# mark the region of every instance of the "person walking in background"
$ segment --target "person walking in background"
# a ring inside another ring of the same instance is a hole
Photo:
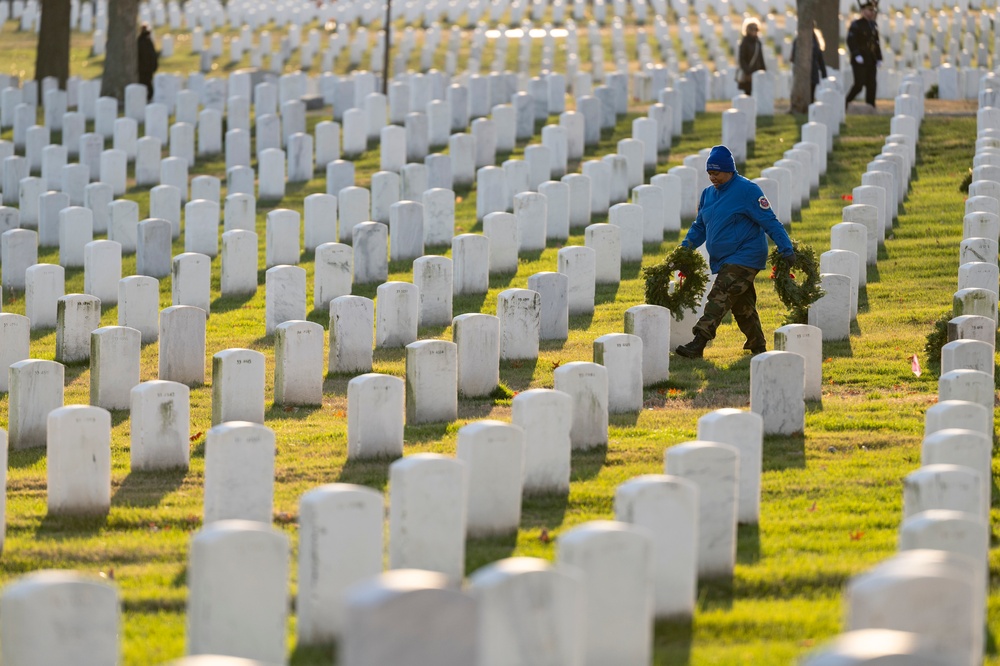
[[[715,337],[717,328],[727,312],[731,311],[738,326],[746,337],[744,349],[756,354],[766,352],[766,342],[756,308],[755,275],[766,266],[768,252],[767,235],[774,241],[782,258],[790,265],[796,260],[791,240],[772,210],[770,203],[758,185],[737,173],[732,153],[726,146],[720,145],[712,148],[706,167],[712,186],[705,188],[701,194],[697,217],[681,244],[693,250],[705,242],[708,251],[710,271],[717,276],[707,298],[704,313],[693,328],[694,338],[690,343],[676,347],[676,354],[688,358],[701,358],[706,344]]]
[[[143,23],[137,40],[138,68],[139,83],[145,85],[147,89],[147,101],[151,100],[153,96],[153,77],[158,67],[158,60],[159,54],[156,49],[148,26]]]
[[[875,109],[876,105],[876,72],[882,61],[882,55],[876,18],[878,7],[876,0],[862,0],[859,6],[862,16],[850,24],[846,41],[850,53],[854,84],[846,96],[845,109],[864,87],[866,103]]]
[[[823,52],[825,48],[825,43],[819,30],[814,29],[810,76],[810,104],[815,100],[815,90],[821,80],[827,77],[827,71],[823,56]],[[797,45],[797,38],[793,40],[790,60],[794,63],[796,61]]]
[[[748,95],[752,95],[752,73],[759,70],[766,70],[761,42],[758,36],[759,30],[759,24],[755,18],[746,18],[743,24],[743,37],[739,46],[738,88]]]

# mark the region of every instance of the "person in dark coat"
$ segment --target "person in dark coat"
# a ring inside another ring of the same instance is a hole
[[[814,30],[810,76],[810,104],[815,100],[815,91],[817,86],[821,80],[827,77],[827,69],[823,58],[824,42],[823,38],[818,30]],[[793,41],[790,61],[794,63],[796,59],[797,43],[797,38]]]
[[[860,7],[862,15],[850,24],[846,40],[850,54],[854,83],[846,98],[846,107],[864,88],[866,102],[875,109],[876,103],[876,72],[882,61],[876,17],[878,8],[876,0],[862,0]]]
[[[147,25],[143,25],[137,40],[138,62],[138,70],[139,82],[147,87],[147,100],[151,100],[153,95],[153,77],[158,67],[158,60],[159,54],[156,49],[152,39],[151,33]]]
[[[748,95],[752,95],[752,78],[753,72],[766,69],[763,54],[762,44],[758,36],[759,25],[756,19],[748,18],[743,24],[743,38],[739,46],[739,69],[738,88]]]

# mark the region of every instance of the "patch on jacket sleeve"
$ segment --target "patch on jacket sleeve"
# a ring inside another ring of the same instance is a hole
[[[760,208],[766,210],[770,209],[770,204],[766,196],[759,196],[758,203]]]

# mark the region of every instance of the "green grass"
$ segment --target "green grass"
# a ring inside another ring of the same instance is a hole
[[[936,400],[936,377],[912,375],[909,359],[916,352],[925,368],[924,340],[955,291],[964,195],[957,188],[974,155],[975,117],[926,117],[911,193],[860,299],[859,315],[850,341],[824,344],[823,402],[808,404],[803,436],[765,438],[760,524],[740,527],[737,566],[731,581],[706,581],[700,586],[697,612],[690,623],[657,623],[655,664],[787,664],[841,630],[845,581],[895,553],[902,510],[902,478],[919,466],[924,413]],[[105,519],[73,520],[46,517],[45,456],[41,450],[11,452],[8,474],[7,530],[0,570],[0,583],[40,568],[71,568],[113,577],[123,605],[123,664],[150,664],[181,656],[184,649],[187,552],[191,535],[201,527],[205,434],[211,424],[211,386],[191,390],[192,467],[185,473],[131,473],[127,414],[116,412],[112,446],[112,510]],[[713,409],[749,405],[749,364],[738,329],[729,321],[701,360],[672,359],[670,381],[646,391],[644,409],[636,415],[612,416],[608,448],[575,453],[569,497],[527,497],[517,538],[469,540],[466,572],[508,555],[553,558],[561,532],[589,520],[612,518],[614,487],[636,475],[662,472],[664,448],[695,438],[697,418]],[[274,523],[297,543],[298,500],[304,492],[326,482],[349,482],[387,489],[387,461],[346,464],[346,376],[328,376],[321,409],[268,407],[267,424],[277,435]],[[458,423],[406,428],[406,452],[454,452],[458,427],[479,418],[509,419],[511,393],[551,385],[556,364],[591,359],[593,338],[622,330],[625,309],[643,300],[643,286],[637,270],[627,268],[618,288],[599,287],[594,315],[571,317],[568,341],[542,343],[538,363],[501,363],[503,389],[491,399],[460,400]],[[829,249],[829,230],[889,131],[889,116],[849,116],[818,192],[792,225],[792,236],[821,252]],[[211,355],[226,348],[245,347],[264,352],[268,365],[266,395],[273,395],[273,341],[264,336],[264,289],[246,301],[219,297],[217,258],[213,263],[213,300],[207,340],[206,375],[211,382]],[[759,119],[757,140],[742,171],[753,178],[798,140],[802,117],[782,115]],[[492,278],[488,295],[456,299],[453,312],[495,312],[497,293],[509,287],[526,287],[529,274],[556,269],[557,242],[536,256],[523,258],[516,275]],[[717,112],[699,116],[658,166],[659,173],[682,162],[683,156],[718,142],[722,123]],[[0,71],[30,75],[34,45],[29,37],[5,31]],[[322,173],[306,184],[291,186],[280,204],[258,203],[258,232],[263,242],[265,213],[277,206],[300,210],[305,195],[326,190]],[[784,313],[764,271],[757,280],[761,317],[767,334],[783,323]],[[88,403],[89,368],[80,365],[67,369],[66,404]],[[292,664],[330,664],[331,648],[296,648],[293,615],[288,626]],[[474,190],[457,192],[456,232],[477,231]],[[993,537],[989,626],[1000,627],[1000,550]],[[638,109],[620,122],[585,159],[613,151],[617,141],[627,136]],[[401,350],[375,350],[375,371],[404,375]],[[99,75],[100,61],[82,56],[83,38],[75,37],[74,74]],[[33,334],[32,357],[53,359],[55,333]],[[379,164],[376,150],[356,160],[359,184],[365,185]],[[142,380],[156,379],[157,344],[142,348]],[[181,45],[164,69],[184,71],[196,62]],[[681,238],[673,233],[658,248],[648,248],[643,265],[653,264]],[[225,176],[221,159],[201,160],[191,173]],[[411,281],[410,263],[393,262],[389,279]],[[67,294],[83,290],[82,270],[68,270]],[[312,304],[313,257],[305,254],[300,264],[307,270],[307,303]],[[134,189],[127,195],[148,212],[148,190]],[[420,331],[423,337],[451,338],[451,327]],[[23,313],[23,299],[5,299],[4,311]],[[170,278],[161,280],[161,306],[170,305]],[[1000,665],[992,634],[986,664]],[[0,427],[7,425],[7,396],[0,396]],[[117,324],[115,307],[103,312],[102,325]],[[55,251],[42,250],[38,260],[57,264]],[[135,272],[134,256],[123,261],[123,276]],[[327,326],[326,314],[310,310],[309,319]],[[517,45],[512,41],[507,56],[516,64]],[[566,244],[583,244],[583,234],[575,234]],[[372,286],[354,292],[374,298]],[[310,114],[310,130],[324,115]],[[290,593],[294,595],[296,568],[293,563]]]

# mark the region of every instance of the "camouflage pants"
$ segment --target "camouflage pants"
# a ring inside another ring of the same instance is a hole
[[[766,347],[766,342],[756,308],[756,292],[754,286],[754,279],[759,270],[734,264],[725,264],[718,273],[714,284],[708,295],[704,313],[693,328],[694,332],[708,339],[714,339],[718,327],[727,312],[731,311],[738,326],[747,339],[744,349],[761,349]]]

